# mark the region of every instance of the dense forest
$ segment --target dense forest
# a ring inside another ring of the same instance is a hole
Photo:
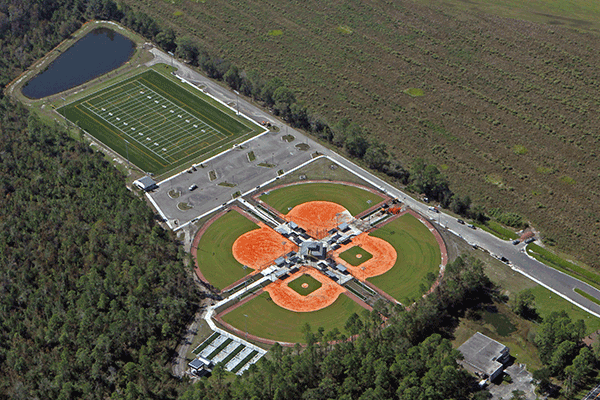
[[[172,398],[174,387],[165,366],[183,328],[198,306],[199,298],[194,285],[183,264],[181,248],[168,233],[156,224],[153,214],[146,204],[128,191],[120,173],[86,144],[69,138],[60,128],[43,125],[23,108],[2,97],[0,104],[0,337],[0,398],[104,399],[112,393],[122,394],[113,398]]]
[[[179,385],[170,375],[167,366],[180,334],[199,305],[199,295],[184,265],[182,249],[171,234],[160,227],[146,204],[126,188],[123,175],[84,142],[73,140],[59,125],[47,126],[21,106],[0,94],[0,377],[0,398],[25,399],[131,399],[176,398]],[[1,1],[0,6],[0,84],[5,85],[39,57],[81,26],[99,4],[116,4],[79,1]]]

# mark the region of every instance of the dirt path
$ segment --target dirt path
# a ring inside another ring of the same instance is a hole
[[[175,377],[182,378],[184,375],[187,368],[187,363],[186,356],[193,341],[194,336],[197,334],[199,325],[206,309],[206,305],[203,304],[194,317],[194,319],[188,328],[183,338],[180,342],[176,349],[177,354],[172,361],[172,373]],[[204,299],[203,303],[209,304],[210,299]]]

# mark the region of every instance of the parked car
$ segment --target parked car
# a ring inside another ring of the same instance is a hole
[[[460,224],[463,224],[464,226],[465,222],[461,219],[459,219],[456,221]]]
[[[196,184],[192,184],[189,188],[189,191],[194,191],[198,186]]]
[[[472,224],[468,224],[467,226],[472,229],[474,230],[477,228]]]
[[[436,208],[432,206],[431,207],[430,205],[429,210],[436,213],[439,213],[439,210]]]
[[[531,237],[527,239],[523,242],[526,244],[528,244],[536,240],[535,239],[534,237],[533,237]]]
[[[516,245],[520,243],[520,240],[518,239],[516,239],[511,242],[513,243],[511,244]]]

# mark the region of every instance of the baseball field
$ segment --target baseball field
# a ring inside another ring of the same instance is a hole
[[[220,316],[225,323],[259,338],[292,343],[304,341],[303,327],[307,322],[315,329],[322,326],[327,332],[336,328],[342,332],[346,320],[355,312],[360,313],[368,306],[357,302],[347,295],[347,290],[339,280],[326,275],[326,271],[315,267],[304,261],[294,270],[265,283],[262,294],[242,304],[223,311]],[[441,261],[441,250],[435,237],[426,225],[411,214],[405,214],[372,231],[360,233],[337,249],[328,253],[335,263],[340,263],[346,267],[346,276],[361,281],[367,280],[400,302],[421,295],[427,275],[438,274]],[[197,262],[204,279],[221,289],[237,281],[253,270],[260,271],[272,264],[276,258],[298,249],[297,245],[267,225],[250,221],[249,216],[236,211],[231,211],[212,222],[199,240]],[[285,210],[279,217],[306,226],[306,232],[316,239],[312,233],[321,234],[329,228],[337,226],[340,215],[351,218],[348,206],[357,214],[384,200],[379,196],[356,186],[327,183],[310,183],[277,188],[261,198],[274,208]]]
[[[252,271],[252,269],[244,269],[242,264],[235,259],[232,252],[232,248],[234,243],[239,237],[245,233],[259,228],[259,226],[235,211],[230,211],[212,223],[201,237],[197,250],[197,264],[202,274],[207,281],[217,288],[221,289],[231,284],[240,279]]]
[[[358,187],[332,183],[307,183],[287,186],[273,190],[268,193],[261,196],[260,199],[271,206],[282,214],[288,214],[289,211],[300,204],[312,201],[326,201],[338,204],[342,206],[349,211],[352,215],[356,215],[383,201],[383,197],[368,190]]]
[[[267,339],[292,343],[304,343],[305,339],[301,329],[307,322],[315,332],[319,327],[323,327],[327,331],[334,329],[346,334],[344,326],[348,318],[354,313],[361,314],[364,309],[348,297],[344,295],[339,296],[337,300],[330,306],[321,310],[305,313],[294,312],[283,308],[273,302],[268,293],[264,293],[223,316],[223,320],[242,331],[248,330],[250,334]]]
[[[408,298],[415,298],[423,294],[420,287],[429,272],[433,273],[437,276],[441,259],[440,248],[434,236],[424,224],[412,215],[406,214],[374,231],[371,235],[383,239],[392,245],[398,254],[394,267],[384,274],[369,278],[367,280],[399,301]]]

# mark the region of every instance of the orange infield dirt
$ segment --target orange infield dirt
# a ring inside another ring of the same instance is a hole
[[[284,280],[278,280],[264,288],[270,295],[271,299],[278,305],[286,309],[296,312],[308,312],[320,310],[334,303],[340,295],[347,291],[339,285],[316,270],[310,267],[302,266],[300,270]],[[318,289],[305,296],[301,295],[289,287],[288,283],[304,274],[309,274],[323,285]]]
[[[232,252],[235,259],[242,264],[247,266],[257,271],[264,269],[277,258],[291,251],[295,251],[299,248],[292,242],[262,223],[257,223],[261,228],[247,232],[236,239],[232,247]]]
[[[324,201],[311,201],[295,206],[284,218],[288,221],[293,221],[305,230],[311,236],[315,238],[320,239],[328,235],[327,231],[334,228],[340,224],[347,221],[351,218],[351,214],[342,206],[336,203]]]
[[[380,275],[388,271],[394,266],[397,259],[397,253],[393,246],[386,241],[382,239],[370,236],[366,232],[352,238],[352,242],[340,248],[333,253],[335,260],[344,265],[354,277],[363,281],[367,278]],[[374,256],[358,266],[352,266],[339,257],[339,254],[357,245]]]

